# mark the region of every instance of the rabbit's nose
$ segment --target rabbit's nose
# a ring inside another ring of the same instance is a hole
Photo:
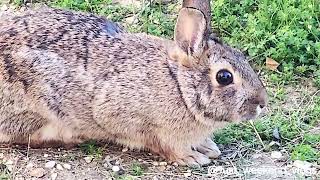
[[[267,103],[267,93],[265,88],[261,88],[258,92],[257,101],[256,101],[259,107],[262,109],[265,107],[266,107]]]
[[[259,106],[262,110],[266,105],[264,104],[259,104]]]
[[[262,88],[258,90],[255,95],[251,100],[251,103],[255,105],[257,108],[262,109],[267,105],[267,93],[265,89],[263,88]]]

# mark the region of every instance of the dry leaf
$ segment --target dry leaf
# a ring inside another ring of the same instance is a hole
[[[280,64],[276,61],[272,59],[267,57],[266,60],[266,68],[273,71],[276,71],[278,67]]]

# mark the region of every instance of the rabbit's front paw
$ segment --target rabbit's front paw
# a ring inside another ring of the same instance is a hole
[[[197,147],[195,147],[196,150],[210,158],[217,158],[221,153],[221,152],[215,142],[212,141],[211,138],[206,138],[204,142],[202,143]]]
[[[177,160],[175,161],[181,165],[196,166],[209,164],[211,161],[207,156],[195,150],[191,150],[189,151],[179,158],[175,159]]]

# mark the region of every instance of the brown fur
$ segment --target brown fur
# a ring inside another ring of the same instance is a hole
[[[70,144],[78,143],[88,139],[109,140],[134,148],[148,149],[170,160],[185,164],[205,164],[209,162],[207,156],[191,149],[202,145],[213,130],[231,122],[257,117],[257,106],[266,104],[265,89],[245,58],[241,53],[213,39],[206,40],[204,30],[208,24],[202,23],[190,33],[183,33],[184,23],[176,26],[176,32],[181,31],[183,35],[172,41],[141,34],[132,34],[121,31],[111,34],[105,26],[109,21],[89,15],[54,9],[44,9],[30,12],[0,21],[0,140],[4,143],[14,142],[27,144],[29,135],[33,144],[38,144],[55,141]],[[227,86],[220,86],[216,81],[214,72],[227,67],[234,73],[235,83]],[[182,14],[192,22],[188,26],[195,26],[193,18],[204,18],[197,9],[184,9]],[[220,151],[210,142],[213,154],[219,155]],[[184,65],[186,59],[192,66]],[[182,38],[189,42],[181,42]]]

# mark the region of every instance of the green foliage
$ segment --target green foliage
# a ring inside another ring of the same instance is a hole
[[[98,144],[94,141],[93,140],[85,142],[81,144],[80,143],[80,148],[85,154],[93,156],[97,158],[101,158],[103,153],[103,149],[97,145]]]
[[[118,180],[133,180],[135,179],[131,176],[127,175],[123,175],[119,176],[115,175],[115,179]]]
[[[266,57],[270,57],[276,60],[282,64],[282,71],[293,72],[299,74],[303,74],[316,71],[320,66],[320,23],[319,19],[320,15],[320,3],[316,0],[280,0],[276,1],[262,0],[218,0],[214,2],[213,11],[213,25],[220,33],[224,40],[232,45],[245,51],[256,61],[262,62]]]
[[[13,4],[19,7],[23,5],[24,4],[24,0],[13,0]],[[1,4],[1,3],[0,2],[0,4]]]
[[[176,17],[177,12],[173,12],[176,10],[176,5],[172,5],[164,6],[160,4],[155,3],[144,7],[143,11],[140,12],[137,17],[138,22],[136,23],[130,24],[134,26],[128,26],[129,30],[132,32],[145,32],[149,34],[157,36],[161,36],[169,38],[173,37],[174,26],[174,22]]]
[[[126,21],[127,18],[131,18],[134,22],[123,22],[127,25],[127,30],[133,32],[143,32],[154,35],[159,36],[172,37],[174,28],[174,21],[176,17],[176,14],[172,15],[171,14],[175,10],[176,4],[172,4],[167,6],[155,3],[150,4],[146,4],[140,9],[135,8],[132,6],[122,6],[112,3],[112,0],[93,0],[89,1],[85,0],[54,0],[51,4],[56,7],[60,7],[80,11],[84,11],[93,13],[105,16],[109,19],[117,22],[122,21]]]
[[[304,141],[306,143],[313,145],[314,147],[318,147],[316,146],[320,147],[320,134],[314,134],[306,133],[304,136],[303,142]]]
[[[301,144],[299,145],[294,147],[292,152],[291,154],[291,158],[294,160],[300,160],[311,161],[315,161],[319,159],[320,158],[320,154],[319,151],[318,151],[310,145]]]
[[[9,180],[10,178],[8,174],[4,173],[0,173],[0,180]]]
[[[255,137],[253,129],[246,127],[250,125],[238,124],[233,124],[229,126],[228,126],[225,128],[218,131],[214,133],[215,142],[219,144],[228,144],[236,142],[242,142],[253,145],[253,143],[257,142]]]
[[[140,165],[136,163],[134,163],[133,165],[132,163],[131,169],[132,173],[130,173],[134,176],[142,176],[144,172],[144,168]]]
[[[109,19],[116,22],[120,21],[130,14],[134,13],[134,8],[130,6],[131,7],[125,7],[113,4],[111,0],[89,0],[91,1],[85,0],[55,0],[49,4],[53,5],[51,6],[57,7],[75,10],[78,11],[83,11],[101,15],[105,16]]]
[[[314,82],[316,86],[320,89],[320,70],[317,70],[315,73],[314,78],[315,76]]]

